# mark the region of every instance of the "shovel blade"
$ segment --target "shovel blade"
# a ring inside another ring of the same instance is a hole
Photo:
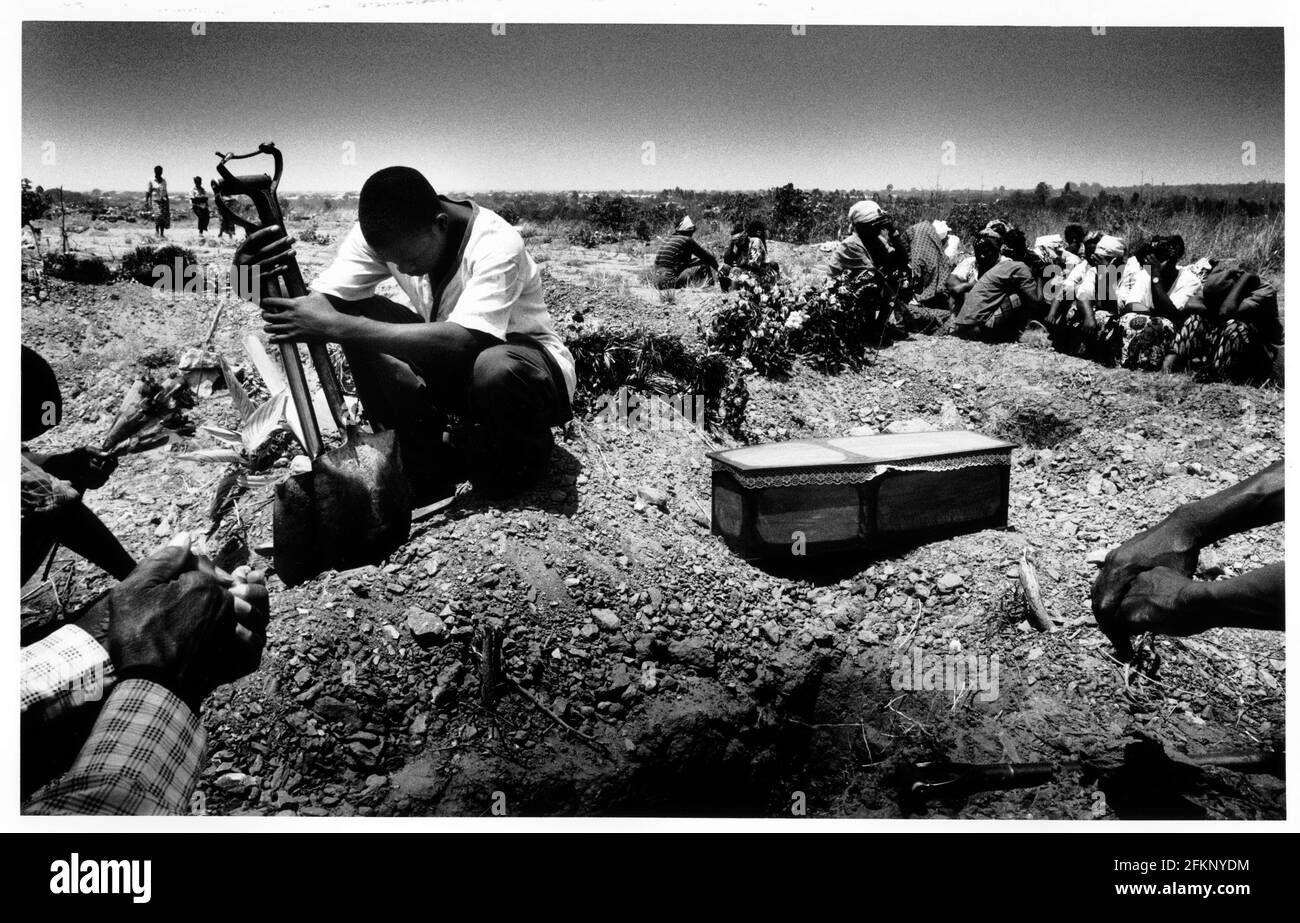
[[[350,433],[347,443],[316,458],[311,472],[289,478],[277,485],[274,515],[274,559],[277,572],[286,585],[295,585],[328,569],[341,570],[379,562],[408,539],[410,528],[410,490],[403,472],[395,431],[386,431],[378,434]]]

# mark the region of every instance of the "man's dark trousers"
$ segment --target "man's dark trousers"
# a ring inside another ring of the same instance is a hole
[[[550,354],[533,338],[511,333],[506,340],[450,322],[432,323],[429,339],[421,355],[405,360],[354,345],[343,347],[360,399],[372,424],[397,430],[408,475],[418,500],[468,477],[476,491],[490,497],[505,497],[528,488],[545,474],[553,444],[551,428],[571,419],[570,398],[561,372]],[[385,298],[376,297],[354,302],[334,302],[339,309],[389,323],[425,323],[417,314]],[[466,425],[453,447],[443,440],[450,414]]]

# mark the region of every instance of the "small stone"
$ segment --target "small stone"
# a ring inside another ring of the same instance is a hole
[[[1112,548],[1097,548],[1089,552],[1086,558],[1087,563],[1099,566],[1103,564]]]
[[[645,486],[638,486],[637,491],[638,497],[648,504],[657,507],[662,510],[667,511],[668,503],[668,495],[663,491],[656,488]]]
[[[935,582],[940,592],[945,594],[953,592],[964,584],[964,580],[960,575],[950,572],[943,575]]]
[[[883,431],[890,434],[909,433],[936,432],[938,428],[927,421],[917,418],[893,421],[886,425]]]
[[[428,645],[440,643],[447,638],[447,627],[442,618],[418,606],[411,606],[406,611],[406,625],[417,642],[422,645]]]
[[[697,638],[669,642],[668,655],[671,660],[694,668],[702,674],[709,674],[715,669],[716,659],[715,653],[705,640]]]
[[[642,689],[646,692],[652,692],[659,687],[659,672],[656,664],[652,661],[647,661],[642,664],[642,670],[640,676],[640,684]]]
[[[342,701],[332,696],[321,696],[315,702],[312,707],[313,712],[324,721],[343,725],[349,731],[360,729],[363,723],[359,707],[355,703]]]
[[[613,631],[618,629],[621,623],[620,619],[612,610],[604,608],[600,608],[591,610],[591,616],[604,630]]]
[[[242,791],[252,786],[256,780],[247,774],[240,772],[227,772],[215,779],[213,784],[221,790],[229,792]]]
[[[774,621],[767,621],[760,628],[760,632],[767,641],[773,645],[779,645],[782,635],[782,630],[779,624]]]
[[[866,645],[870,645],[879,644],[881,640],[879,634],[875,631],[867,628],[863,628],[858,631],[856,636],[859,643]]]

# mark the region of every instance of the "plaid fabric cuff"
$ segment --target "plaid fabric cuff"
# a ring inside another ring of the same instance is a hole
[[[66,625],[46,637],[22,649],[20,665],[20,710],[24,715],[46,721],[52,720],[84,703],[101,701],[113,684],[114,672],[108,652],[89,634],[75,625]]]
[[[199,719],[176,695],[152,681],[123,679],[111,694],[74,764],[64,776],[35,793],[23,811],[30,814],[188,814],[205,746],[205,735]]]

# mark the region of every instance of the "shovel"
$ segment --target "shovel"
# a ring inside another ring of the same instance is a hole
[[[346,439],[341,447],[325,450],[297,345],[281,342],[280,351],[290,394],[299,419],[303,446],[311,462],[311,471],[291,476],[277,485],[274,512],[274,563],[285,585],[295,585],[328,569],[342,570],[380,561],[408,539],[411,521],[409,486],[403,472],[395,431],[365,433],[346,414],[341,390],[325,345],[312,343],[307,347],[331,415]],[[223,216],[249,233],[271,225],[285,226],[277,192],[283,166],[282,153],[271,143],[263,143],[255,152],[239,155],[218,153],[220,181],[216,202]],[[295,257],[290,255],[284,269],[258,279],[261,296],[294,298],[309,294]],[[234,176],[226,166],[227,162],[268,153],[274,160],[274,177],[265,174]],[[255,205],[259,224],[249,221],[232,212],[223,198],[246,194]]]

